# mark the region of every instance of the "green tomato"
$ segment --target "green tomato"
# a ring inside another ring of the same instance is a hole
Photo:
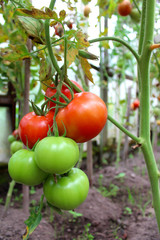
[[[10,146],[10,150],[11,154],[13,154],[19,150],[23,148],[23,143],[20,141],[13,141]]]
[[[18,183],[24,184],[26,185],[33,186],[38,185],[44,181],[44,179],[49,175],[37,167],[35,160],[35,153],[32,151],[25,149],[21,149],[13,154],[9,161],[8,165],[8,169],[10,177]]]
[[[56,179],[51,175],[47,178],[43,185],[43,188],[44,194],[48,202],[55,207],[56,207],[63,210],[72,210],[79,206],[87,197],[89,189],[89,183],[87,175],[81,170],[77,168],[73,168],[64,176],[57,175],[56,178],[58,179],[54,180]]]
[[[16,140],[14,136],[11,134],[8,136],[8,142],[11,143]]]
[[[53,137],[47,137],[43,139],[39,142],[35,148],[35,159],[37,164],[39,168],[46,172],[51,173],[58,174],[62,174],[69,171],[72,167],[74,167],[77,162],[79,158],[79,149],[77,143],[73,140],[69,138],[63,137],[55,137],[51,136]]]

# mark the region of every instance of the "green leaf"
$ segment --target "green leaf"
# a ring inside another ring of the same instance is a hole
[[[61,21],[65,19],[66,15],[66,11],[65,10],[61,10],[59,13],[60,19],[59,20]]]
[[[19,61],[27,58],[31,58],[30,53],[29,53],[27,48],[26,45],[22,44],[19,44],[15,45],[9,45],[10,49],[7,49],[6,53],[3,55],[3,59],[11,62]]]
[[[43,204],[44,195],[41,196],[40,205],[35,207],[31,212],[29,218],[24,222],[27,226],[26,228],[26,232],[23,236],[23,240],[25,240],[29,239],[29,234],[30,236],[39,224],[42,218],[41,212]]]

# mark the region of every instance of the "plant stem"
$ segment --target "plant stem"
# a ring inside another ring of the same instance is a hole
[[[155,212],[156,217],[159,230],[160,232],[160,194],[159,187],[158,170],[151,143],[150,138],[150,79],[149,75],[150,61],[151,53],[150,46],[153,42],[154,23],[155,11],[155,0],[144,0],[143,2],[142,16],[146,19],[142,19],[142,22],[145,22],[144,31],[144,35],[140,39],[140,43],[141,55],[139,63],[139,67],[140,97],[140,138],[143,138],[142,149],[143,153],[147,167],[149,177],[151,185],[153,201],[153,205]],[[143,38],[143,44],[141,43]]]
[[[121,39],[116,37],[112,37],[108,36],[109,37],[102,37],[90,40],[88,41],[91,43],[93,43],[103,41],[110,40],[114,41],[119,42],[123,45],[127,47],[132,53],[135,57],[138,63],[139,61],[139,55],[137,53],[128,43]]]
[[[126,134],[132,139],[136,142],[140,144],[141,144],[141,138],[137,137],[130,132],[118,122],[109,115],[108,116],[108,120],[110,121],[115,125],[122,131]]]
[[[9,185],[9,188],[7,194],[5,205],[4,209],[3,216],[4,217],[9,207],[11,200],[12,194],[15,184],[16,184],[14,180],[12,180]]]
[[[57,61],[53,53],[53,50],[52,49],[50,36],[49,25],[50,20],[48,19],[46,19],[45,22],[45,33],[46,43],[50,57],[51,60],[54,67],[59,75],[61,75],[61,70],[58,65]],[[51,0],[49,8],[52,10],[53,10],[55,2],[57,1],[55,0]]]

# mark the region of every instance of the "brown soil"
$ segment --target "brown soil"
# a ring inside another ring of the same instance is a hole
[[[69,212],[65,212],[61,215],[56,212],[52,213],[50,209],[45,202],[42,214],[43,216],[39,225],[29,238],[31,240],[90,240],[94,239],[99,240],[150,240],[159,240],[160,236],[158,230],[154,212],[151,201],[151,193],[150,186],[144,161],[142,155],[139,154],[129,159],[125,162],[120,163],[118,167],[113,164],[109,166],[105,165],[99,169],[95,170],[93,177],[93,186],[90,190],[87,198],[85,202],[74,211],[79,214],[74,214]],[[25,226],[24,221],[29,217],[23,213],[21,201],[16,202],[16,195],[20,193],[20,189],[12,196],[12,205],[9,209],[6,216],[0,219],[0,240],[20,240],[25,232]],[[42,193],[42,188],[40,187],[36,189],[36,193],[30,196],[31,206],[39,201]],[[0,204],[0,212],[2,216],[4,208],[4,204]],[[156,159],[160,164],[160,154],[156,152]],[[19,189],[19,184],[15,186]],[[6,193],[4,190],[4,197]]]

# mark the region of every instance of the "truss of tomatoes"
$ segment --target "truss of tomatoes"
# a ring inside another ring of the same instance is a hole
[[[53,118],[55,113],[54,110],[55,103],[51,101],[54,97],[56,90],[53,86],[46,92],[46,97],[50,96],[51,100],[47,103],[50,108],[52,104],[52,109],[44,116],[40,116],[32,112],[25,115],[20,122],[18,130],[21,141],[29,148],[27,149],[21,149],[15,152],[10,158],[8,166],[9,173],[12,179],[19,183],[31,186],[34,186],[42,183],[45,197],[49,203],[58,208],[66,210],[70,210],[79,206],[87,197],[89,189],[89,182],[85,173],[81,170],[75,167],[79,159],[79,148],[77,143],[85,142],[97,136],[103,128],[107,119],[107,109],[105,104],[101,98],[94,94],[89,92],[84,92],[82,88],[76,84],[82,90],[81,94],[74,91],[74,99],[65,84],[60,91],[71,100],[68,105],[60,109],[55,118],[60,136],[48,136],[48,133],[53,131]],[[64,99],[60,98],[59,101],[64,103]],[[32,149],[34,145],[34,150]]]

